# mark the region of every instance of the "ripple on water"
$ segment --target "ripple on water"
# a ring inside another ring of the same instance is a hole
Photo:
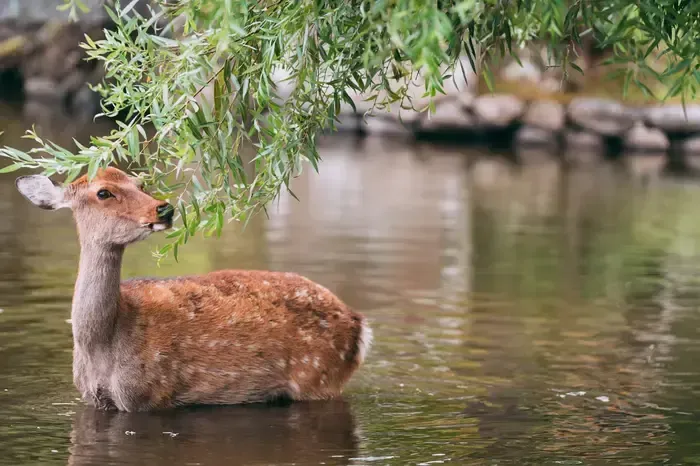
[[[268,218],[255,217],[244,232],[232,225],[218,242],[195,238],[183,252],[184,260],[157,269],[149,255],[161,238],[130,248],[125,260],[125,276],[191,274],[221,268],[244,267],[296,271],[320,282],[371,319],[376,341],[365,367],[355,376],[343,401],[275,407],[205,408],[147,415],[94,412],[73,399],[69,310],[78,250],[70,217],[31,210],[14,193],[11,180],[0,177],[0,218],[15,220],[0,225],[0,341],[0,443],[2,464],[248,464],[689,464],[700,458],[695,425],[700,413],[700,334],[700,224],[695,213],[700,187],[671,180],[645,185],[606,164],[571,171],[549,162],[515,168],[502,159],[483,157],[475,151],[419,145],[407,146],[370,138],[358,142],[337,138],[322,147],[321,174],[305,173],[292,187],[301,204],[284,194]]]

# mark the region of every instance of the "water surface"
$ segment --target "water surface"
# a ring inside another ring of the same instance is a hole
[[[51,213],[33,208],[15,192],[13,176],[0,176],[0,464],[140,465],[443,464],[700,464],[700,324],[700,217],[700,185],[657,176],[653,158],[568,168],[552,157],[535,155],[522,165],[476,150],[371,138],[363,140],[336,137],[323,141],[321,174],[306,173],[292,186],[301,203],[285,195],[266,218],[258,216],[245,231],[231,224],[221,239],[195,240],[182,251],[180,263],[169,261],[158,269],[150,254],[165,238],[156,236],[127,250],[123,276],[193,274],[223,268],[250,268],[295,271],[317,280],[371,319],[377,339],[371,354],[340,400],[278,407],[256,406],[175,410],[162,413],[103,413],[81,405],[71,381],[70,303],[78,256],[77,241],[68,211]],[[88,134],[92,127],[65,128],[72,122],[45,118],[46,131],[60,135]],[[24,128],[26,121],[9,114],[1,144],[20,144],[11,128]]]

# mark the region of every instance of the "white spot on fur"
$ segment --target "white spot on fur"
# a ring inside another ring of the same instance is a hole
[[[373,332],[366,320],[363,320],[358,344],[358,351],[356,356],[358,364],[362,364],[365,360],[366,356],[370,349],[373,341]]]
[[[308,334],[304,336],[303,339],[305,342],[309,342],[312,341],[312,337]]]
[[[317,356],[314,358],[313,365],[315,368],[319,368],[320,366],[320,358]]]
[[[297,360],[295,358],[291,358],[290,361],[290,365],[294,366],[295,365],[297,364]]]
[[[268,286],[271,284],[266,280],[265,279],[262,283],[263,285]]]
[[[297,298],[305,298],[309,296],[309,290],[307,289],[301,289],[296,291],[295,296]]]
[[[338,353],[341,360],[345,360],[345,354],[347,354],[343,351],[341,351]]]
[[[321,319],[319,322],[320,327],[324,328],[328,328],[329,327],[329,323],[324,319]]]
[[[286,368],[287,364],[285,360],[284,359],[280,359],[279,361],[278,359],[278,366],[283,369]]]
[[[306,377],[306,373],[305,371],[301,371],[298,373],[298,377],[300,378],[304,378]]]
[[[308,364],[309,362],[309,356],[304,356],[302,360],[303,365],[304,364]]]
[[[193,320],[195,318],[196,314],[194,312],[190,311],[188,313],[188,318],[189,320]]]
[[[297,395],[297,397],[300,393],[300,388],[298,384],[294,381],[290,381],[289,383],[289,387],[293,395]]]

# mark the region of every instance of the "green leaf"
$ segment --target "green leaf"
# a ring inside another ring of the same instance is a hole
[[[0,173],[8,173],[13,172],[25,167],[25,163],[15,163],[8,166],[1,169],[0,168]]]

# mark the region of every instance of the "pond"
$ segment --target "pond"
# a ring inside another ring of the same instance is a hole
[[[258,216],[244,231],[233,223],[220,239],[196,239],[182,250],[179,264],[169,259],[159,269],[150,253],[166,240],[159,235],[127,250],[123,276],[194,274],[228,267],[296,271],[325,285],[372,320],[376,341],[365,365],[352,380],[341,400],[279,407],[259,406],[187,409],[135,414],[97,412],[78,401],[71,374],[70,304],[79,251],[70,213],[35,210],[15,192],[13,175],[0,175],[0,464],[85,465],[235,465],[616,464],[700,464],[700,224],[700,186],[692,182],[655,175],[654,160],[646,158],[565,167],[554,157],[533,153],[521,164],[483,150],[413,143],[376,137],[362,139],[334,136],[322,141],[320,175],[309,171],[292,186],[301,203],[284,194],[267,217]],[[5,109],[3,144],[21,144],[13,128],[26,127],[27,120]],[[58,135],[89,134],[95,127],[68,128],[70,121],[45,117],[44,125],[59,124]]]

